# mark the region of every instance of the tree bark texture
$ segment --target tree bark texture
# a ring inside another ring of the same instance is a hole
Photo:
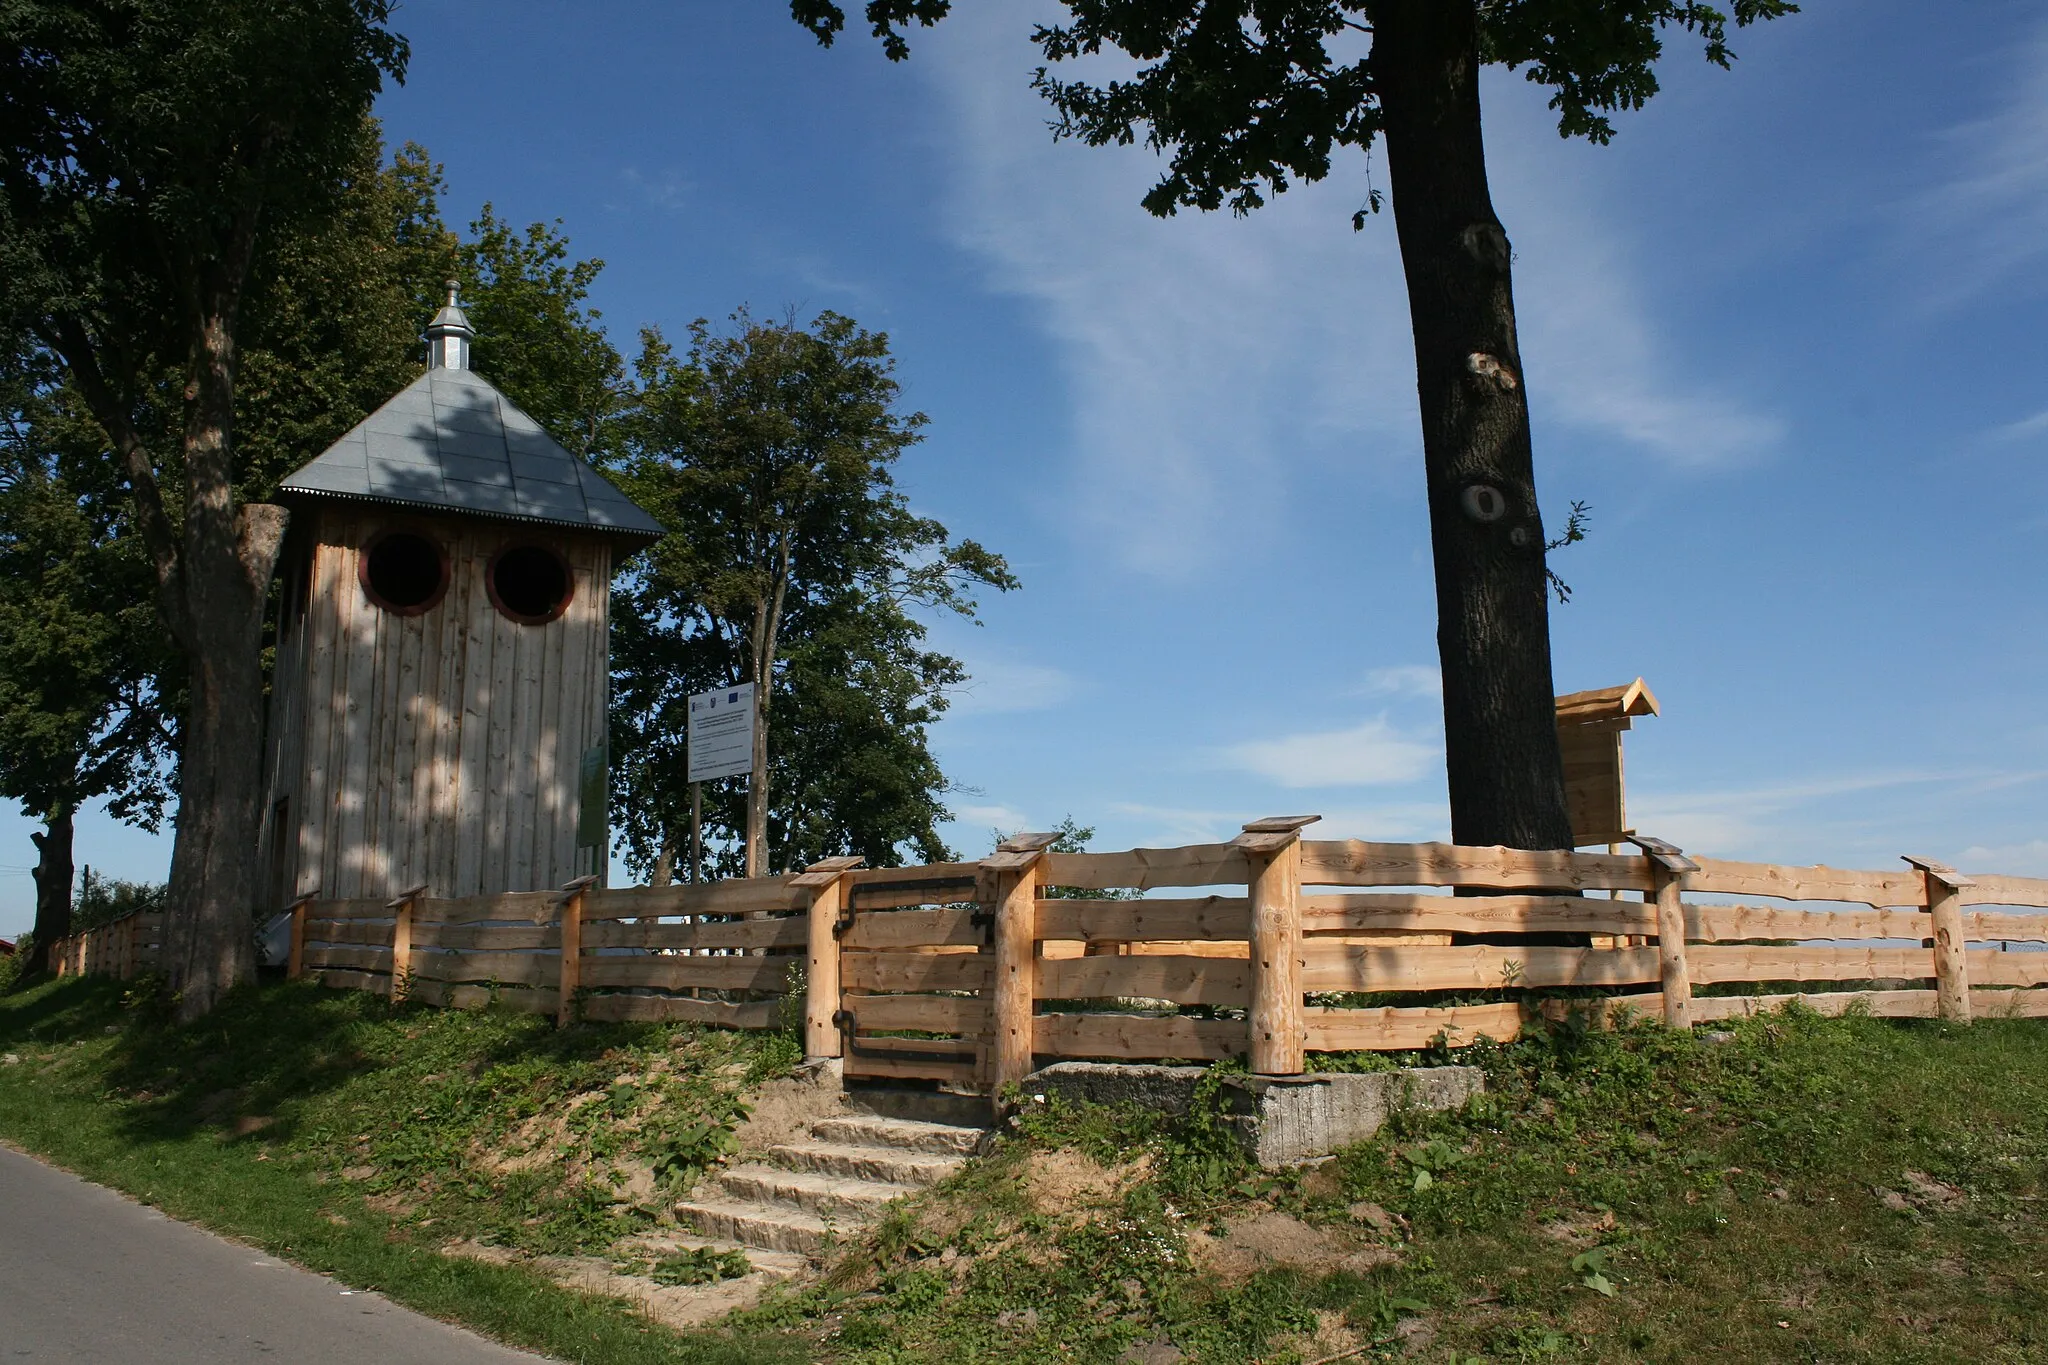
[[[1477,9],[1472,0],[1384,0],[1371,5],[1373,74],[1382,112],[1393,207],[1412,317],[1437,597],[1449,792],[1455,842],[1535,849],[1569,848],[1572,838],[1555,726],[1543,529],[1536,497],[1527,398],[1515,328],[1510,244],[1490,201],[1481,124]]]
[[[38,851],[38,862],[32,873],[37,892],[31,955],[25,967],[29,975],[49,970],[52,950],[58,941],[70,936],[72,919],[73,849],[73,811],[70,802],[59,798],[45,817],[45,830],[31,836]]]
[[[167,968],[181,1018],[197,1018],[255,969],[253,917],[257,902],[257,843],[261,817],[263,712],[262,633],[268,586],[281,547],[287,513],[275,505],[234,505],[231,461],[235,358],[231,308],[214,309],[196,330],[184,447],[186,506],[176,572],[167,578],[165,614],[190,665],[189,701],[182,734],[178,812],[166,917]]]

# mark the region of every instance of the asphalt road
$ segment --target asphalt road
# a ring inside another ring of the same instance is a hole
[[[511,1350],[360,1291],[169,1218],[159,1211],[0,1147],[0,1361],[93,1362],[97,1365],[207,1365],[262,1360],[334,1365],[532,1365],[544,1358]]]

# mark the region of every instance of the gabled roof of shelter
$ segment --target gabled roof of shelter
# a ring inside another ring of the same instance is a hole
[[[538,423],[472,370],[437,364],[327,449],[282,482],[281,495],[364,501],[578,528],[641,540],[661,538],[666,529],[594,470],[550,437]]]
[[[1659,703],[1642,678],[1638,677],[1632,683],[1560,696],[1555,699],[1557,724],[1562,725],[1624,721],[1635,716],[1660,714]]]

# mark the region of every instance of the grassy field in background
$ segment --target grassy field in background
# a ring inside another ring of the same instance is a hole
[[[676,1334],[621,1303],[578,1296],[529,1270],[438,1254],[457,1238],[540,1252],[600,1249],[658,1218],[664,1203],[721,1150],[747,1088],[795,1060],[787,1036],[648,1025],[555,1028],[534,1017],[393,1007],[371,996],[276,984],[245,992],[200,1025],[170,1027],[151,1001],[108,981],[72,981],[0,996],[0,1137],[185,1218],[513,1343],[576,1361],[1102,1362],[1294,1365],[1324,1359],[1442,1362],[1617,1361],[2011,1362],[2048,1360],[2048,1027],[2037,1021],[1984,1021],[1971,1028],[1796,1013],[1743,1022],[1717,1042],[1644,1025],[1608,1033],[1572,1030],[1456,1054],[1487,1069],[1489,1093],[1462,1114],[1403,1117],[1378,1138],[1308,1170],[1266,1174],[1247,1167],[1217,1121],[1032,1103],[994,1156],[902,1206],[813,1285],[738,1318],[727,1333]]]

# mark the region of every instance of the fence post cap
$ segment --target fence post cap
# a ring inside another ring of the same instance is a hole
[[[828,886],[846,873],[859,867],[864,861],[863,857],[856,855],[837,855],[807,865],[805,871],[791,878],[789,886],[810,889]]]
[[[421,884],[401,893],[387,902],[386,908],[395,910],[421,896],[428,888],[427,884]]]
[[[1901,855],[1902,859],[1926,874],[1932,879],[1953,890],[1974,887],[1975,883],[1972,879],[1959,873],[1953,868],[1936,861],[1911,855]]]
[[[1667,871],[1675,873],[1695,872],[1701,870],[1696,862],[1684,856],[1679,847],[1661,839],[1631,832],[1625,836],[1627,841],[1637,846],[1645,856]]]

